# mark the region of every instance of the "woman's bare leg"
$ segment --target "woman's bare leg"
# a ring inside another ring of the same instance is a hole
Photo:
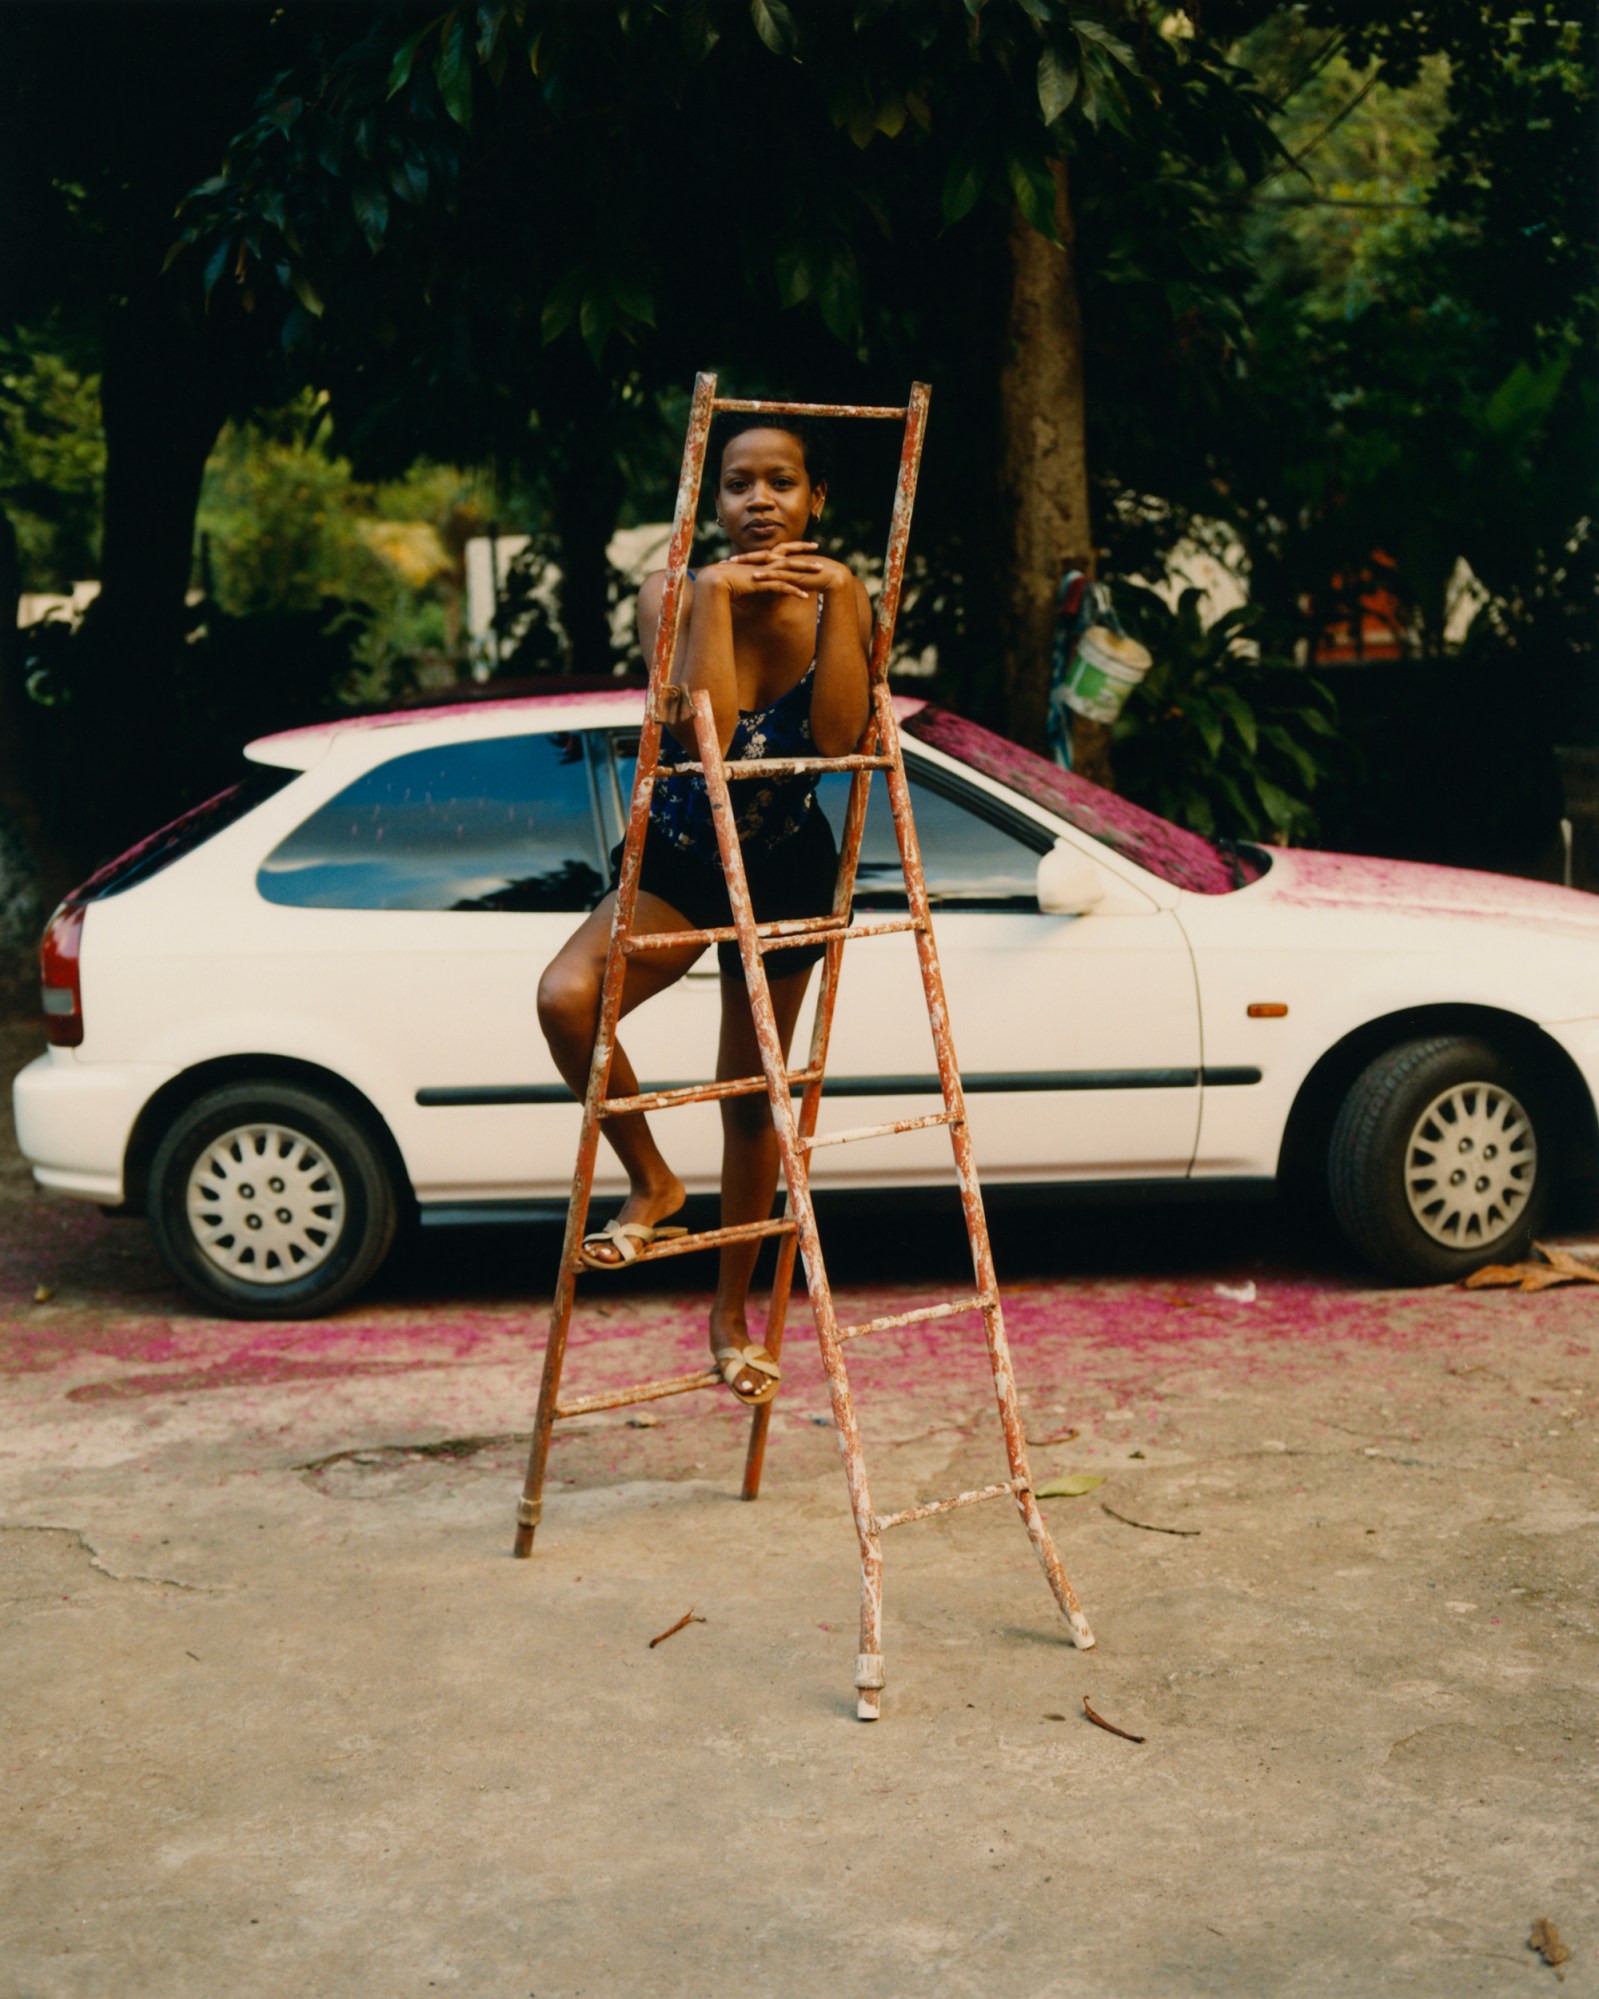
[[[541,978],[538,994],[539,1019],[559,1072],[579,1101],[586,1095],[599,1019],[601,996],[615,894],[609,893],[561,949]],[[628,1174],[629,1192],[616,1219],[653,1226],[674,1214],[684,1201],[685,1189],[658,1149],[642,1112],[604,1120],[601,1130]],[[642,1002],[679,979],[702,954],[703,945],[632,955],[625,970],[620,1015],[625,1017]],[[639,891],[634,926],[639,932],[660,932],[693,928],[688,919],[661,898]],[[607,1095],[635,1095],[638,1078],[620,1045],[613,1054]],[[620,1253],[601,1248],[590,1252],[604,1261],[621,1262]]]
[[[780,1169],[780,1153],[769,1100],[764,1094],[722,1100],[721,1110],[724,1136],[721,1218],[724,1227],[768,1219]],[[719,1254],[719,1278],[710,1316],[711,1351],[730,1346],[743,1347],[748,1341],[746,1310],[751,1279],[762,1244],[759,1239],[724,1245]],[[747,991],[741,977],[722,977],[722,1012],[717,1074],[719,1080],[760,1074],[762,1065]],[[785,1061],[810,976],[809,969],[770,980],[773,1010]],[[747,1392],[762,1385],[765,1377],[750,1372],[739,1377],[738,1386]]]

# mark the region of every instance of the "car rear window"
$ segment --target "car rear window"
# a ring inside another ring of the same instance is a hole
[[[153,876],[202,845],[264,801],[295,776],[294,771],[250,765],[241,780],[196,805],[105,864],[66,899],[76,905],[113,896]]]
[[[430,747],[398,755],[368,771],[315,811],[274,849],[258,870],[257,889],[270,902],[300,907],[448,911],[585,911],[597,901],[604,887],[594,784],[582,734],[565,732],[499,737]]]
[[[1173,886],[1205,894],[1224,894],[1259,878],[1267,869],[1264,859],[1248,848],[1229,854],[1199,836],[1065,770],[1048,759],[930,703],[904,722],[902,731],[1019,793]]]

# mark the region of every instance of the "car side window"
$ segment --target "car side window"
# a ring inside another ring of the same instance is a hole
[[[931,771],[909,756],[906,761],[925,880],[932,906],[973,910],[1037,909],[1037,860],[1051,844],[1049,834],[941,771]],[[854,899],[856,909],[903,910],[907,902],[885,781],[879,773],[872,781]],[[638,734],[635,730],[613,736],[618,808],[624,819],[637,759]],[[850,780],[841,773],[823,775],[818,787],[818,802],[841,841]]]
[[[988,801],[958,782],[917,769],[914,759],[907,758],[913,812],[930,904],[935,908],[990,910],[1024,907],[1036,911],[1037,857],[1050,843],[1042,828],[1030,839],[998,804],[989,811]],[[858,909],[894,910],[905,908],[903,876],[885,782],[874,775],[864,829],[854,905]],[[823,777],[817,796],[840,840],[850,781],[840,773]]]
[[[258,870],[257,887],[267,901],[299,907],[448,911],[585,911],[604,889],[594,787],[581,733],[509,736],[438,746],[395,756],[362,776],[318,809],[275,848]]]

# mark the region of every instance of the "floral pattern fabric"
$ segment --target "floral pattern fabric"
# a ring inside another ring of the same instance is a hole
[[[735,827],[742,845],[756,852],[769,850],[795,837],[815,810],[815,773],[734,783]],[[815,671],[814,661],[797,684],[767,708],[741,712],[723,759],[727,762],[814,756],[816,752],[809,720]],[[651,835],[667,842],[707,866],[720,869],[720,859],[706,787],[698,773],[658,777],[652,796],[650,820]],[[675,737],[663,731],[659,760],[663,768],[698,758]]]

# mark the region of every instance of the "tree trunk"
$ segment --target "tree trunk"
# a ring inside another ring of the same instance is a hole
[[[1093,569],[1086,451],[1082,321],[1074,261],[1074,236],[1063,161],[1055,165],[1057,228],[1064,248],[1051,243],[1014,211],[1010,228],[1011,285],[1000,379],[999,539],[1001,653],[1006,727],[1017,739],[1035,748],[1044,747],[1056,593],[1065,568]]]
[[[608,550],[624,497],[624,484],[616,449],[617,421],[611,384],[573,342],[554,349],[546,402],[550,430],[558,440],[549,468],[550,501],[561,571],[559,615],[569,647],[568,670],[577,675],[607,675],[614,667],[610,627]]]
[[[106,445],[103,551],[98,616],[125,648],[122,672],[162,671],[182,638],[193,559],[194,522],[205,464],[226,414],[226,397],[206,333],[172,283],[153,280],[135,290],[115,319],[107,345],[102,398]]]
[[[194,524],[204,466],[226,415],[225,380],[212,336],[174,284],[154,277],[138,282],[117,314],[106,341],[102,396],[106,451],[100,591],[76,644],[83,648],[79,685],[85,702],[73,730],[77,781],[94,805],[85,815],[85,831],[99,845],[123,837],[179,779],[179,672],[193,557]]]

